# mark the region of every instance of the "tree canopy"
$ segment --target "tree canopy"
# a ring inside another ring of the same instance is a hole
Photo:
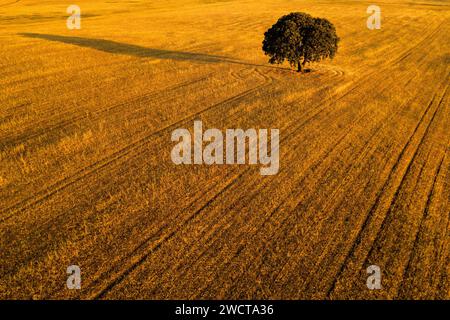
[[[265,33],[265,37],[263,43],[263,51],[270,57],[269,62],[273,64],[280,64],[287,60],[292,66],[297,67],[299,72],[303,72],[306,64],[310,62],[319,61],[326,58],[333,58],[337,52],[339,39],[337,35],[334,25],[326,19],[320,18],[315,18],[308,14],[297,12],[283,16]]]

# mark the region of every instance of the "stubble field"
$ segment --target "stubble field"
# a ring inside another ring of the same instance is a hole
[[[369,30],[366,26],[368,1],[185,0],[127,1],[76,1],[81,9],[81,30],[66,29],[68,3],[57,1],[0,0],[0,298],[209,299],[361,299],[450,298],[449,237],[450,160],[449,141],[450,1],[376,1],[382,11],[382,30]],[[175,165],[171,160],[171,132],[177,128],[192,128],[194,120],[201,120],[207,128],[280,128],[280,173],[263,177],[255,165]],[[270,66],[260,48],[264,32],[282,15],[299,10],[334,22],[341,41],[336,59],[312,65],[312,72],[301,76],[284,66]],[[82,274],[82,290],[66,289],[66,267],[79,264]],[[382,290],[368,290],[366,267],[377,264],[382,270]]]

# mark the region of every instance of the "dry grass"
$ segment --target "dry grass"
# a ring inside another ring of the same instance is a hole
[[[177,0],[137,1],[76,1],[82,10],[82,30],[66,30],[66,5],[56,1],[0,0],[0,298],[388,298],[450,298],[449,287],[449,128],[450,5],[449,1],[378,1],[383,13],[382,30],[372,32],[366,28],[366,1],[276,1],[272,0],[226,1]],[[172,129],[191,126],[196,118],[211,128],[279,128],[281,136],[280,173],[270,177],[260,177],[258,166],[175,166],[170,159]],[[333,21],[342,40],[336,60],[313,65],[314,72],[301,77],[285,68],[268,66],[261,50],[262,33],[284,13],[301,10]],[[381,266],[383,290],[371,291],[366,288],[366,266],[373,264]],[[77,263],[82,269],[82,290],[66,290],[66,267]]]

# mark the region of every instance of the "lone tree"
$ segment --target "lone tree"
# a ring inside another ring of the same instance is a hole
[[[326,58],[334,58],[338,48],[339,39],[336,33],[336,29],[332,23],[325,19],[319,18],[315,18],[308,14],[298,12],[296,13],[291,13],[280,18],[265,34],[265,38],[263,42],[263,51],[270,57],[269,62],[272,64],[280,64],[287,60],[292,67],[297,67],[298,72],[303,73],[305,69],[305,65],[310,62],[319,61]]]

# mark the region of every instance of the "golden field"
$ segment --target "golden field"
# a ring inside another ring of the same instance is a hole
[[[377,0],[382,12],[382,30],[369,30],[366,26],[368,1],[324,0],[235,0],[75,1],[81,8],[81,30],[68,30],[66,24],[68,3],[62,1],[0,0],[0,298],[5,299],[122,299],[450,299],[449,236],[450,164],[449,141],[450,1]],[[175,165],[171,160],[171,132],[177,128],[191,128],[197,118],[208,128],[280,128],[280,173],[263,177],[255,165]],[[269,65],[261,49],[264,32],[282,15],[298,10],[331,20],[341,40],[336,59],[311,65],[312,72],[301,76],[284,66]],[[80,265],[82,277],[82,290],[67,290],[67,266]],[[382,272],[382,290],[367,290],[367,266],[378,265]]]

